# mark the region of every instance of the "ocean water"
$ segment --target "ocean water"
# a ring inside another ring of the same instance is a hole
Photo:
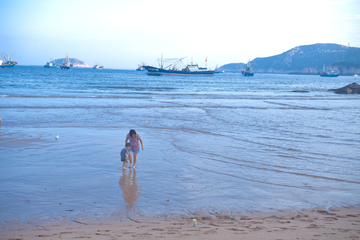
[[[47,219],[99,219],[105,217],[120,219],[137,214],[143,216],[179,215],[195,213],[274,211],[285,209],[298,209],[318,207],[337,207],[360,206],[360,95],[339,95],[326,90],[342,87],[353,82],[359,82],[359,78],[341,76],[337,78],[322,78],[318,76],[259,74],[247,78],[235,73],[219,74],[212,77],[148,76],[143,71],[76,69],[69,71],[39,67],[17,66],[13,69],[0,69],[0,116],[3,122],[0,129],[0,222],[5,225],[10,222],[22,222],[29,223]],[[145,150],[140,152],[136,170],[128,169],[122,172],[119,154],[125,143],[125,135],[133,128],[141,135]],[[301,89],[308,92],[292,92]]]

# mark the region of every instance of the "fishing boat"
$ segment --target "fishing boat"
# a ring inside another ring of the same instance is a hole
[[[49,62],[48,60],[44,66],[46,68],[56,68],[57,66],[57,64],[56,64],[51,61]]]
[[[97,64],[95,64],[93,68],[94,69],[103,69],[104,67],[105,66],[101,66]]]
[[[216,67],[214,71],[215,74],[225,73],[225,71],[223,71],[219,70],[218,65],[216,65]]]
[[[249,60],[245,69],[242,70],[242,75],[245,76],[254,76],[254,74],[250,65],[250,60]]]
[[[319,72],[319,75],[322,77],[338,77],[339,75],[340,74],[336,74],[331,68],[330,66],[328,71],[324,71],[326,70],[325,67],[325,63],[323,67],[323,72]]]
[[[59,67],[63,70],[71,70],[73,65],[70,63],[69,59],[67,54],[66,53],[66,57],[65,62]]]
[[[161,59],[157,59],[158,63],[159,63],[159,67],[155,67],[147,65],[143,66],[148,72],[147,74],[150,75],[159,76],[163,75],[180,76],[211,76],[215,75],[213,70],[209,70],[205,67],[199,67],[198,64],[194,64],[193,61],[192,63],[187,65],[181,61],[187,57],[181,58],[166,58],[164,59],[162,54]],[[165,63],[168,66],[164,66]]]
[[[139,64],[137,69],[135,70],[138,71],[145,71],[146,69],[145,70],[144,65],[147,65],[142,62],[143,63]]]
[[[1,49],[2,58],[5,60],[1,60],[0,67],[5,68],[13,68],[17,63],[17,62],[12,60],[13,53],[12,55],[11,55],[3,53]]]

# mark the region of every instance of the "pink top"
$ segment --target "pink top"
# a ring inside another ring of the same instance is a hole
[[[140,147],[139,141],[140,139],[140,135],[138,134],[136,134],[134,138],[131,137],[129,133],[128,133],[126,137],[127,138],[129,139],[131,144],[131,148],[135,151],[139,149]]]

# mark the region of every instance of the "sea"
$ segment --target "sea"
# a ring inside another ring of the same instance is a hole
[[[195,214],[274,212],[287,209],[298,210],[319,207],[328,208],[360,207],[360,96],[336,94],[328,89],[339,88],[360,80],[352,76],[342,76],[335,78],[325,78],[315,75],[257,74],[252,77],[245,77],[238,73],[221,73],[211,77],[173,76],[149,76],[145,73],[133,70],[95,69],[73,69],[69,71],[32,66],[16,66],[12,69],[0,69],[0,117],[2,121],[0,132],[0,225],[4,226],[10,223],[35,223],[39,221],[87,219],[97,220],[107,218],[118,220],[135,216],[153,217],[164,216],[179,216]],[[135,129],[143,140],[144,148],[138,155],[136,169],[121,170],[120,151],[124,148],[126,136],[130,129]]]

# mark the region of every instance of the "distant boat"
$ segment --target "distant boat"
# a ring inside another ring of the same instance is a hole
[[[56,68],[57,66],[58,65],[54,63],[53,64],[51,60],[49,63],[49,61],[43,66],[46,68]]]
[[[146,70],[144,67],[144,65],[147,65],[142,62],[143,63],[139,64],[137,69],[135,70],[138,71],[142,71]]]
[[[225,71],[220,71],[218,67],[218,65],[217,65],[214,71],[215,74],[225,73]]]
[[[13,54],[10,56],[9,54],[7,55],[2,52],[2,50],[0,50],[3,58],[5,60],[0,60],[1,61],[0,63],[0,67],[5,68],[13,68],[17,63],[17,62],[12,60],[12,56]]]
[[[161,59],[158,59],[159,67],[147,66],[149,65],[142,66],[149,72],[146,74],[150,75],[159,76],[163,75],[182,76],[212,76],[214,75],[214,71],[203,67],[199,67],[198,64],[193,64],[193,62],[192,61],[190,65],[186,65],[181,61],[187,57],[182,58],[178,58],[164,59],[162,56]],[[162,65],[166,62],[173,62],[164,68],[164,65]]]
[[[245,76],[254,76],[254,74],[250,65],[250,60],[249,60],[245,69],[242,70],[242,74]]]
[[[323,67],[323,72],[319,72],[319,75],[322,77],[338,77],[339,75],[340,74],[336,74],[331,68],[330,66],[328,71],[325,71],[325,63]]]
[[[65,62],[59,67],[63,70],[71,70],[73,65],[71,64],[70,63],[69,59],[67,54],[66,53],[66,57]]]
[[[103,69],[104,67],[105,66],[101,66],[97,64],[95,64],[93,68],[94,69]]]
[[[358,77],[360,75],[356,74],[355,73],[354,77]]]

